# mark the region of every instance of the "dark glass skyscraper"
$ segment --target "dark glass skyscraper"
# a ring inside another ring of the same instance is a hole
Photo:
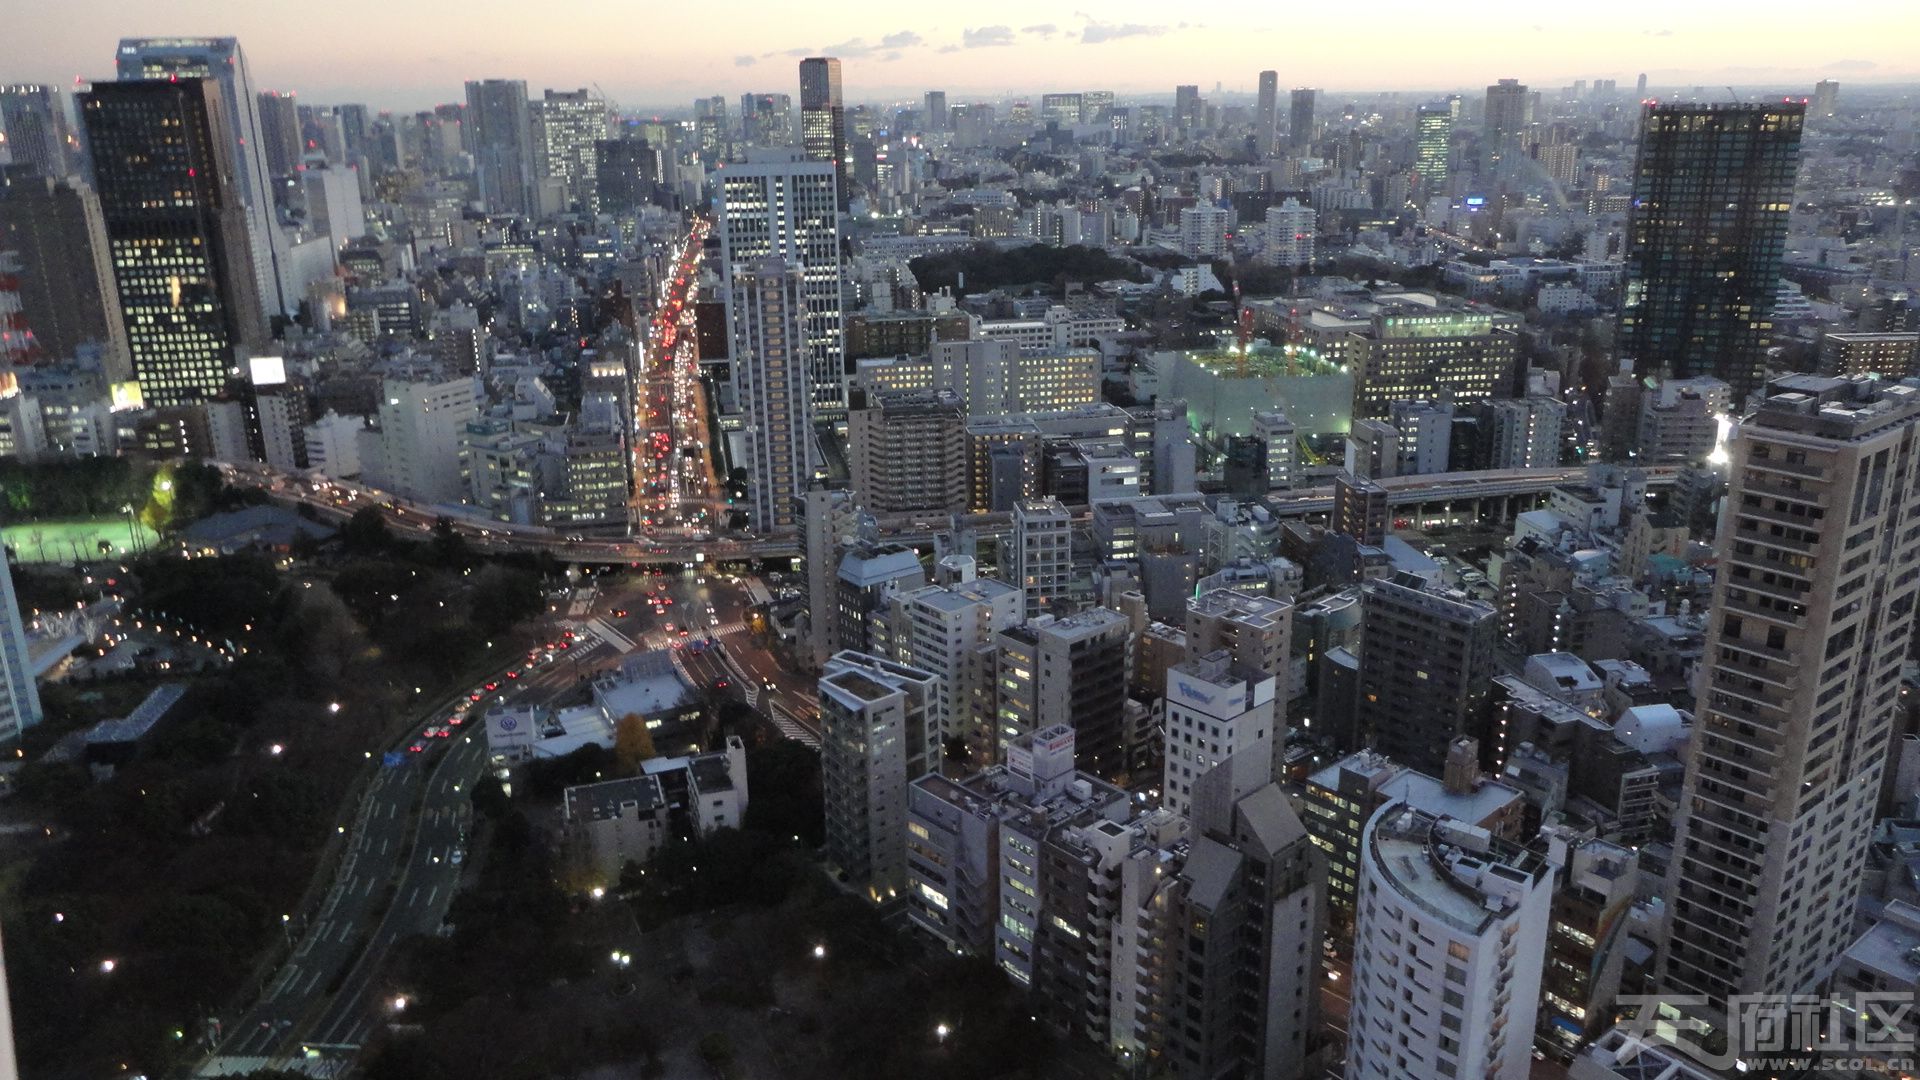
[[[525,80],[490,79],[466,82],[466,130],[470,133],[481,197],[489,213],[527,215],[533,210],[532,199],[533,141],[530,112]]]
[[[238,143],[229,132],[218,86],[213,80],[185,78],[97,83],[79,101],[134,369],[147,406],[192,404],[221,394],[237,364],[236,345],[261,346],[266,333],[248,242],[247,209],[238,192],[231,149]]]
[[[806,157],[810,160],[834,163],[841,209],[846,207],[850,189],[845,112],[842,91],[840,59],[828,57],[802,59],[799,68],[802,142]]]
[[[55,178],[65,177],[69,171],[69,156],[67,123],[57,87],[38,84],[0,85],[0,129],[4,129],[6,142],[14,163],[32,166],[40,175]]]
[[[1767,349],[1772,341],[1772,313],[1787,233],[1805,106],[1794,102],[1773,104],[1650,104],[1645,106],[1628,227],[1627,284],[1616,344],[1618,355],[1634,361],[1636,372],[1684,377],[1712,375],[1730,383],[1737,403],[1763,383]]]
[[[1290,109],[1290,145],[1297,150],[1305,149],[1312,144],[1315,123],[1316,91],[1311,88],[1296,88],[1291,92]]]

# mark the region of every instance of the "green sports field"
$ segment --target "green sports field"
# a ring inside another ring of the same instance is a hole
[[[12,550],[17,561],[25,563],[89,561],[102,558],[98,544],[103,541],[111,545],[115,555],[128,553],[136,535],[140,549],[150,548],[158,539],[158,535],[139,522],[131,525],[123,516],[109,519],[27,523],[0,527],[0,539]]]

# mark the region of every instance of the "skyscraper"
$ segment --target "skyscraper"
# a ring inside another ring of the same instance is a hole
[[[533,139],[526,85],[523,80],[490,79],[466,82],[465,130],[469,133],[481,199],[489,213],[527,215],[533,212],[532,189]]]
[[[38,84],[13,84],[0,86],[0,130],[4,130],[6,144],[15,165],[30,165],[43,176],[59,178],[68,175],[70,159],[68,127],[63,105],[56,87]]]
[[[805,348],[806,289],[801,267],[776,256],[729,267],[730,355],[735,394],[744,417],[749,446],[750,510],[754,529],[762,531],[790,531],[798,524],[797,502],[811,481],[812,416],[808,391],[808,358]]]
[[[1660,974],[1661,989],[1707,997],[1709,1024],[1725,1013],[1732,995],[1811,993],[1849,942],[1851,921],[1902,690],[1901,671],[1912,629],[1920,545],[1911,526],[1919,501],[1920,384],[1791,375],[1771,381],[1765,399],[1735,427],[1729,441],[1730,487],[1715,546],[1721,565],[1715,585],[1668,883],[1670,943]]]
[[[530,103],[534,154],[533,176],[544,199],[557,199],[564,206],[592,207],[597,171],[596,144],[607,137],[609,114],[608,104],[585,89],[567,91],[545,90],[543,97]]]
[[[1443,101],[1420,105],[1416,114],[1416,150],[1415,167],[1421,193],[1429,197],[1447,192],[1450,148],[1453,125],[1453,107],[1448,103]]]
[[[96,343],[103,346],[102,367],[110,383],[131,378],[127,343],[100,205],[93,191],[75,180],[35,176],[14,179],[0,205],[0,251],[11,250],[19,255],[18,291],[22,313],[43,354],[58,361],[75,357],[83,344]]]
[[[298,104],[293,94],[265,91],[256,96],[267,168],[270,179],[289,178],[297,171],[303,157],[303,143]]]
[[[750,94],[743,95],[741,104],[743,133],[746,144],[756,146],[790,146],[795,144],[795,135],[791,96],[786,94]]]
[[[1258,98],[1255,128],[1255,145],[1257,154],[1263,158],[1272,156],[1277,139],[1277,71],[1260,71],[1258,78]]]
[[[1309,88],[1297,88],[1291,91],[1289,144],[1296,150],[1304,150],[1311,146],[1314,134],[1315,124],[1316,90]]]
[[[831,57],[804,58],[799,66],[802,145],[808,160],[833,163],[839,209],[844,209],[850,196],[848,148],[840,59]]]
[[[1200,125],[1203,106],[1197,84],[1176,85],[1175,94],[1174,119],[1176,128],[1184,131],[1197,129]]]
[[[0,746],[14,742],[23,730],[41,722],[42,713],[35,677],[30,660],[27,637],[13,581],[11,567],[4,550],[0,550]]]
[[[811,160],[792,150],[750,150],[746,163],[730,164],[719,172],[721,204],[720,234],[723,272],[727,273],[775,255],[801,271],[806,297],[804,329],[808,363],[808,385],[815,414],[838,415],[846,408],[839,238],[835,165]],[[727,324],[737,325],[731,312]]]
[[[924,109],[927,129],[932,132],[944,132],[948,130],[949,117],[946,91],[931,90],[926,92]]]
[[[193,404],[222,393],[236,367],[235,346],[257,347],[265,341],[265,326],[248,240],[248,210],[235,186],[233,146],[217,83],[209,78],[99,83],[79,98],[134,373],[147,406]]]
[[[1683,378],[1710,374],[1732,385],[1736,405],[1761,386],[1772,335],[1772,313],[1784,252],[1805,107],[1798,102],[1773,104],[1646,104],[1628,222],[1627,281],[1616,343],[1617,355],[1633,360],[1635,372]]]
[[[217,85],[231,169],[230,185],[245,215],[246,234],[259,305],[267,316],[296,314],[300,297],[289,293],[286,273],[290,259],[288,236],[279,226],[272,196],[256,93],[247,60],[235,37],[213,38],[122,38],[116,54],[117,76],[121,81],[204,78]]]
[[[1520,135],[1532,120],[1532,98],[1528,88],[1514,79],[1503,79],[1487,87],[1484,115],[1484,125],[1489,138],[1496,142]]]
[[[1824,123],[1833,119],[1837,109],[1837,100],[1840,84],[1834,80],[1820,80],[1816,84],[1809,111],[1809,122]]]

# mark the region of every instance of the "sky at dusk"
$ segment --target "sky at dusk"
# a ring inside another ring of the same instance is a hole
[[[957,104],[968,98],[1085,89],[1168,96],[1177,82],[1251,93],[1259,69],[1277,69],[1282,86],[1313,85],[1335,90],[1428,90],[1480,86],[1502,76],[1553,89],[1579,79],[1616,78],[1625,90],[1644,70],[1654,85],[1807,85],[1822,77],[1855,84],[1920,82],[1920,5],[1906,0],[1839,0],[1817,5],[1769,0],[1623,0],[1602,4],[1382,0],[1357,5],[1230,2],[1202,5],[1116,0],[1080,7],[982,0],[948,6],[873,2],[688,4],[605,0],[459,0],[447,4],[412,0],[175,0],[168,2],[7,0],[0,43],[0,81],[72,82],[112,76],[114,46],[122,35],[237,35],[260,89],[291,90],[319,104],[358,100],[378,109],[415,109],[460,98],[466,78],[523,78],[531,90],[594,86],[631,111],[685,107],[694,96],[762,91],[796,93],[798,57],[822,54],[842,57],[848,101],[899,101],[939,87]]]

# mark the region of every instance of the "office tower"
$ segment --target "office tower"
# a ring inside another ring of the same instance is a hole
[[[13,164],[28,166],[43,177],[62,178],[69,174],[72,150],[65,111],[57,87],[38,84],[0,84],[0,127]]]
[[[1515,79],[1503,79],[1487,87],[1483,124],[1489,139],[1495,142],[1520,136],[1532,121],[1532,97],[1527,86],[1521,84]]]
[[[726,112],[726,102],[723,96],[716,95],[696,99],[694,106],[694,124],[698,150],[704,160],[724,159],[727,155],[729,128]]]
[[[1114,103],[1114,93],[1108,90],[1089,90],[1082,93],[1082,113],[1082,123],[1104,125],[1111,129],[1113,123]]]
[[[818,684],[826,858],[853,888],[862,890],[876,903],[895,899],[907,885],[906,840],[908,784],[939,769],[940,741],[929,706],[938,682],[933,674],[871,654],[843,650],[828,660]]]
[[[370,156],[370,133],[371,125],[367,108],[364,104],[342,104],[334,107],[342,135],[344,158],[347,163],[352,164]]]
[[[461,450],[466,427],[477,418],[484,396],[474,376],[461,376],[446,381],[393,378],[383,380],[377,415],[378,427],[363,433],[359,449],[363,476],[370,483],[422,503],[456,505],[468,501],[470,486],[462,474]]]
[[[1043,616],[1001,631],[996,638],[998,695],[995,738],[1000,759],[1005,761],[1009,746],[1020,736],[1061,722],[1075,730],[1077,767],[1109,780],[1125,773],[1135,733],[1128,730],[1126,692],[1130,634],[1127,617],[1107,608],[1094,608],[1061,618]]]
[[[1366,581],[1362,587],[1364,627],[1359,669],[1358,745],[1372,746],[1396,762],[1430,774],[1442,773],[1450,741],[1482,722],[1488,684],[1494,672],[1497,621],[1494,608],[1484,602],[1428,590],[1424,581],[1409,574],[1390,579]]]
[[[525,80],[490,79],[467,82],[463,135],[470,143],[480,199],[489,214],[529,216],[534,210],[532,190],[533,142],[530,111]]]
[[[640,137],[598,141],[594,147],[594,209],[598,212],[620,215],[637,214],[642,207],[663,199],[660,154],[658,149]]]
[[[1836,113],[1839,84],[1836,80],[1820,80],[1816,85],[1809,109],[1808,118],[1810,123],[1826,123],[1834,119]]]
[[[606,138],[610,115],[607,103],[584,89],[569,92],[546,89],[542,98],[530,103],[534,153],[533,175],[543,198],[563,197],[564,207],[590,208],[593,204],[597,162],[596,145]],[[547,190],[549,184],[559,186],[557,193]]]
[[[930,90],[925,93],[924,106],[925,120],[928,131],[936,133],[949,131],[949,119],[946,91]]]
[[[1256,154],[1263,159],[1273,155],[1278,135],[1277,124],[1277,71],[1261,71],[1258,76],[1258,94],[1254,135]]]
[[[18,255],[17,291],[25,324],[34,334],[41,354],[59,361],[71,360],[88,343],[102,346],[102,366],[110,384],[132,378],[127,342],[100,203],[92,190],[76,180],[28,176],[14,179],[5,198],[0,198],[0,252],[11,250]]]
[[[944,746],[964,749],[959,758],[982,768],[996,759],[994,738],[996,643],[999,632],[1018,624],[1023,615],[1019,590],[994,578],[977,578],[946,585],[933,585],[895,593],[889,615],[893,658],[939,676],[933,709]]]
[[[1303,152],[1312,146],[1315,129],[1316,90],[1311,88],[1296,88],[1291,92],[1289,141],[1294,150]]]
[[[1023,591],[1026,617],[1061,613],[1067,606],[1071,567],[1071,515],[1056,498],[1022,499],[1014,506],[1012,538],[1010,546],[1012,583]]]
[[[1228,236],[1231,224],[1231,212],[1225,208],[1211,203],[1182,207],[1179,217],[1180,240],[1182,253],[1192,258],[1209,260],[1226,258],[1232,253]]]
[[[840,60],[829,56],[803,59],[800,65],[801,142],[807,160],[832,163],[838,209],[844,210],[850,197],[849,162]]]
[[[949,391],[882,391],[871,395],[856,391],[854,407],[849,410],[847,446],[853,488],[862,506],[874,514],[919,513],[965,513],[968,495],[966,412],[958,396]]]
[[[1371,479],[1342,472],[1334,477],[1335,503],[1330,525],[1333,531],[1351,538],[1361,545],[1377,547],[1383,545],[1389,530],[1390,513],[1386,489]]]
[[[1197,85],[1177,85],[1175,89],[1175,98],[1173,119],[1176,127],[1184,131],[1198,128],[1201,123],[1203,106]]]
[[[315,161],[300,174],[308,216],[308,230],[314,235],[325,235],[336,253],[349,241],[366,235],[365,212],[360,193],[360,178],[356,171]]]
[[[227,181],[245,214],[246,235],[259,305],[266,318],[297,315],[300,298],[287,285],[291,275],[289,239],[279,226],[272,196],[257,98],[248,62],[236,38],[137,38],[120,40],[116,56],[117,78],[123,81],[205,78],[217,85],[231,178]]]
[[[753,146],[790,146],[796,143],[791,96],[786,94],[743,94],[741,105],[743,133],[746,144]]]
[[[1356,378],[1353,411],[1355,417],[1385,417],[1394,401],[1448,398],[1459,405],[1512,394],[1520,359],[1517,324],[1512,316],[1453,299],[1420,294],[1399,294],[1383,297],[1370,319],[1342,335],[1341,345],[1351,350]]]
[[[749,510],[754,529],[761,531],[788,531],[796,525],[799,513],[795,503],[812,481],[812,412],[808,389],[808,357],[805,350],[806,286],[800,267],[776,256],[753,262],[729,264],[730,355],[735,397],[742,412],[749,445]]]
[[[1444,101],[1420,105],[1416,113],[1416,143],[1415,166],[1421,193],[1429,197],[1446,193],[1448,186],[1450,151],[1453,126],[1453,107]]]
[[[1491,469],[1521,469],[1557,467],[1560,463],[1561,433],[1567,410],[1565,403],[1548,397],[1530,396],[1525,398],[1487,401],[1481,407],[1483,422],[1483,444],[1487,457],[1485,467]]]
[[[1800,103],[1773,104],[1646,104],[1628,220],[1627,281],[1615,346],[1617,355],[1633,361],[1635,372],[1680,377],[1712,375],[1730,383],[1737,404],[1762,386],[1793,194],[1804,108]]]
[[[1042,96],[1040,119],[1042,124],[1053,123],[1063,127],[1071,127],[1082,122],[1083,98],[1080,93],[1049,93]]]
[[[1892,380],[1920,375],[1920,332],[1897,332],[1829,333],[1822,336],[1818,372],[1824,375],[1848,377],[1870,374]]]
[[[1286,600],[1230,589],[1213,589],[1186,600],[1185,656],[1193,660],[1221,650],[1228,653],[1233,663],[1263,675],[1284,679],[1288,676],[1292,620],[1292,604]],[[1284,730],[1276,730],[1276,742],[1284,743]]]
[[[1644,72],[1638,75],[1636,83],[1636,98],[1644,102],[1647,96],[1647,76]]]
[[[846,408],[839,233],[836,206],[836,166],[823,161],[811,161],[795,150],[750,150],[745,163],[730,164],[720,172],[721,219],[719,228],[723,273],[771,257],[780,257],[802,273],[805,297],[803,330],[808,364],[806,375],[813,411],[822,418],[839,415]]]
[[[1363,838],[1346,1076],[1359,1080],[1399,1080],[1414,1076],[1468,1076],[1499,1080],[1525,1080],[1532,1064],[1532,1044],[1553,888],[1553,873],[1541,856],[1456,819],[1422,812],[1397,801],[1381,807],[1369,821]]]
[[[1914,529],[1920,385],[1789,375],[1772,381],[1758,407],[1735,426],[1730,442],[1730,486],[1715,548],[1721,567],[1716,577],[1669,877],[1669,948],[1657,978],[1662,991],[1706,996],[1705,1021],[1717,1027],[1733,995],[1813,993],[1847,945],[1895,715],[1903,708],[1901,672],[1910,639],[1920,552]]]
[[[1284,734],[1276,729],[1276,677],[1236,660],[1231,651],[1220,649],[1196,656],[1190,650],[1188,659],[1168,669],[1165,686],[1164,769],[1161,804],[1177,814],[1192,814],[1196,782],[1213,768],[1245,750],[1270,770],[1276,738],[1284,744]]]
[[[41,722],[42,713],[23,620],[13,581],[10,560],[0,551],[0,745],[14,742],[24,730]]]
[[[1281,204],[1268,207],[1265,216],[1265,246],[1262,252],[1262,262],[1270,266],[1292,269],[1311,267],[1315,258],[1316,230],[1316,215],[1313,208],[1289,196]]]
[[[206,78],[98,83],[80,101],[133,371],[148,407],[194,404],[222,393],[236,367],[235,347],[258,347],[265,339],[265,325],[250,258],[247,209],[233,185],[232,145],[214,81]]]
[[[276,180],[293,176],[298,170],[304,158],[304,144],[298,106],[293,94],[266,90],[256,96],[266,165],[269,177]]]

